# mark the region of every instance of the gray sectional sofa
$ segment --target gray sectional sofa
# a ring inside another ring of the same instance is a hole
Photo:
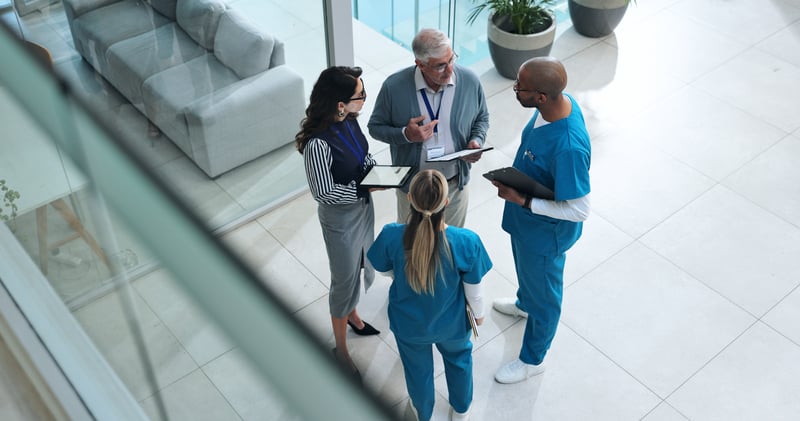
[[[85,60],[149,119],[210,177],[214,177],[293,141],[305,108],[303,79],[285,64],[283,43],[260,30],[221,0],[63,0],[75,47]]]

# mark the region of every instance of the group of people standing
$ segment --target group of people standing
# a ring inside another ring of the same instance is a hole
[[[306,174],[312,195],[318,204],[318,214],[329,260],[331,276],[329,303],[335,342],[334,355],[356,377],[361,377],[349,354],[346,341],[347,325],[358,335],[376,335],[380,332],[361,318],[356,310],[363,278],[365,291],[372,285],[376,270],[391,277],[388,314],[403,365],[411,406],[420,421],[430,420],[435,401],[432,348],[435,344],[443,358],[453,420],[468,420],[473,391],[471,331],[466,312],[468,304],[478,325],[484,321],[484,310],[481,280],[493,265],[478,235],[464,227],[469,200],[468,187],[471,164],[482,158],[480,152],[447,162],[427,162],[433,158],[461,150],[482,148],[490,121],[483,89],[475,73],[456,64],[457,57],[446,34],[435,29],[422,29],[411,43],[416,63],[388,77],[381,88],[368,124],[370,136],[389,145],[393,164],[413,167],[412,181],[396,191],[398,222],[387,224],[375,239],[372,192],[357,183],[375,162],[366,139],[356,119],[367,97],[360,68],[336,66],[323,71],[315,84],[295,145],[304,158]],[[589,217],[590,142],[580,109],[574,99],[563,92],[568,78],[564,67],[556,58],[534,58],[522,65],[513,88],[521,106],[537,109],[524,131],[513,165],[555,192],[555,200],[536,199],[495,181],[499,197],[505,200],[502,228],[510,234],[519,287],[515,298],[494,301],[495,311],[528,319],[519,357],[501,367],[494,376],[499,383],[517,383],[544,371],[543,359],[555,334],[560,314],[565,253],[581,235],[582,221]]]

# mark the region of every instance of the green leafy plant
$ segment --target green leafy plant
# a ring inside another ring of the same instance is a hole
[[[505,31],[516,34],[525,35],[541,32],[548,28],[552,23],[552,11],[551,7],[555,0],[485,0],[476,5],[470,12],[467,18],[467,23],[472,24],[483,11],[488,9],[495,15],[499,17],[506,17],[511,24],[506,27],[500,27]]]
[[[0,209],[0,220],[7,221],[14,219],[17,215],[18,206],[14,202],[20,198],[20,193],[8,187],[5,179],[0,179],[0,195],[2,195],[3,206]]]

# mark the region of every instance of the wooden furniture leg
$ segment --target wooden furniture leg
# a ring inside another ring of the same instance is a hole
[[[93,251],[104,263],[108,268],[112,268],[110,262],[107,256],[95,239],[86,229],[74,213],[69,207],[63,199],[58,199],[50,203],[59,213],[72,228],[89,246]]]
[[[47,205],[37,207],[36,212],[37,233],[39,253],[39,261],[41,272],[46,275],[48,271],[48,258],[49,248],[47,240]]]
[[[37,236],[39,249],[39,263],[42,273],[46,275],[48,271],[48,260],[50,250],[54,248],[62,245],[77,238],[82,238],[96,255],[100,258],[105,265],[110,269],[111,267],[110,261],[106,254],[95,239],[85,228],[77,216],[63,199],[58,199],[48,204],[56,210],[76,233],[53,243],[48,242],[48,237],[47,204],[36,209]]]

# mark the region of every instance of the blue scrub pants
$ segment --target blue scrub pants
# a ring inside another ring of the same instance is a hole
[[[432,416],[435,400],[433,361],[431,343],[418,343],[406,342],[395,336],[400,356],[403,366],[408,393],[421,421],[428,421]],[[463,339],[441,342],[435,344],[443,358],[450,404],[457,412],[465,412],[470,406],[473,395],[472,360],[472,344],[469,340],[469,330]]]
[[[565,261],[565,254],[553,256],[540,255],[527,251],[524,242],[518,241],[512,237],[512,251],[514,258],[519,287],[517,294],[517,306],[528,313],[525,331],[519,356],[520,360],[528,364],[541,364],[556,333],[561,311],[563,284],[563,273]]]

